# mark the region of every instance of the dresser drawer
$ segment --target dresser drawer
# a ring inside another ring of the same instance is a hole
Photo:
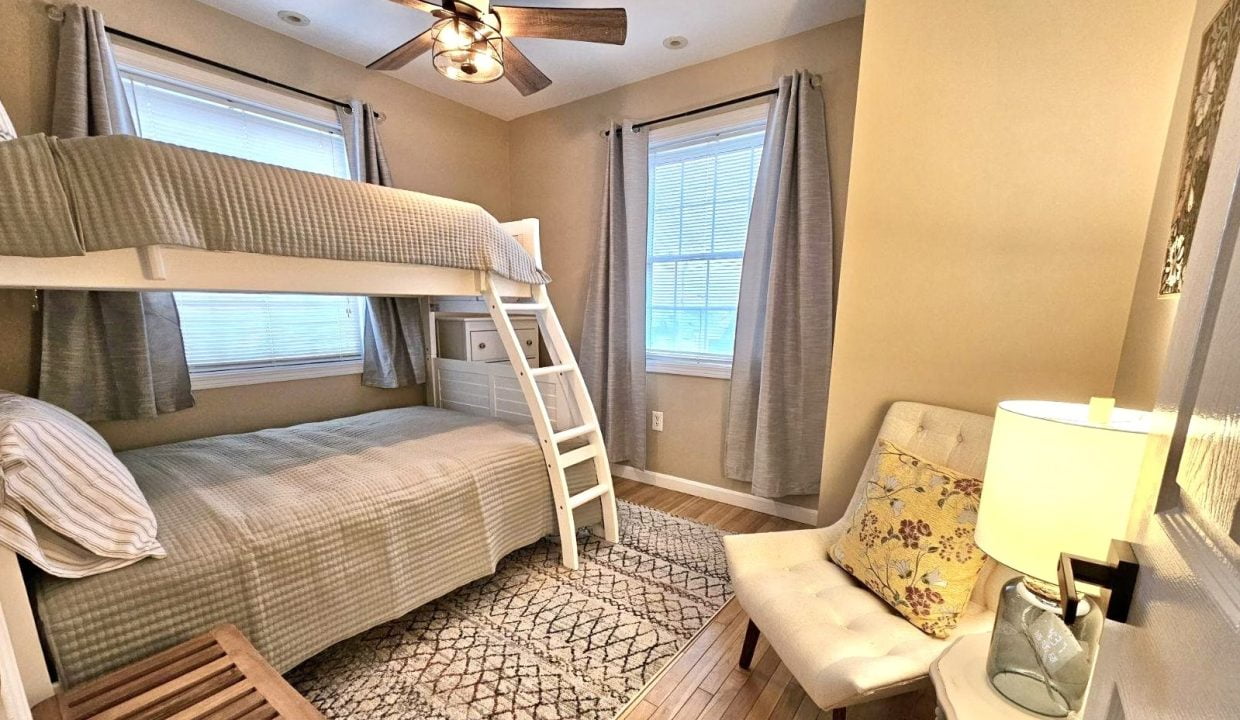
[[[507,362],[507,356],[502,340],[492,321],[483,317],[451,317],[437,320],[439,357],[476,362]],[[537,321],[529,318],[513,319],[515,330],[525,356],[533,365],[537,365],[539,347]]]
[[[532,328],[516,328],[516,333],[520,341],[524,354],[527,358],[532,360],[538,358],[538,346],[539,332],[536,326]]]

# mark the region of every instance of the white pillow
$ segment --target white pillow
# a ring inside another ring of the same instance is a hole
[[[0,390],[0,542],[47,572],[62,577],[81,577],[119,568],[149,556],[162,557],[167,554],[156,538],[158,523],[129,470],[117,459],[106,442],[83,420],[51,404]]]

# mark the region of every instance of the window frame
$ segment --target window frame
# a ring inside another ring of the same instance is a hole
[[[769,102],[758,104],[700,119],[686,121],[651,131],[647,166],[649,182],[647,216],[646,291],[643,299],[646,322],[645,368],[647,373],[683,375],[719,379],[730,379],[734,354],[684,353],[653,350],[649,347],[649,330],[653,308],[650,285],[653,262],[651,258],[655,205],[653,177],[655,173],[657,155],[684,152],[684,159],[693,158],[692,145],[706,141],[724,141],[761,132],[761,139],[765,138]],[[739,251],[694,253],[672,256],[661,256],[660,261],[743,259],[744,250]],[[697,156],[716,155],[726,149],[716,149],[709,152],[700,152]]]
[[[345,136],[333,105],[265,86],[244,78],[167,56],[136,44],[121,40],[114,43],[116,59],[122,78],[130,77],[188,95],[237,107],[281,121],[293,123]],[[349,296],[356,300],[358,320],[360,325],[358,354],[354,357],[316,362],[289,363],[194,371],[190,370],[191,390],[198,390],[362,374],[365,343],[364,323],[367,305],[363,296]]]

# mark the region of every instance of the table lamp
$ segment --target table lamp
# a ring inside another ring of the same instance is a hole
[[[1149,422],[1148,413],[1114,408],[1114,400],[1093,400],[1089,405],[1038,401],[1004,401],[997,408],[985,474],[976,533],[976,544],[995,560],[1024,574],[1006,584],[1001,593],[986,671],[994,690],[1028,711],[1061,718],[1080,708],[1092,668],[1094,651],[1103,623],[1098,604],[1083,596],[1073,618],[1066,620],[1060,609],[1056,577],[1061,552],[1092,558],[1107,558],[1112,539],[1127,539]]]

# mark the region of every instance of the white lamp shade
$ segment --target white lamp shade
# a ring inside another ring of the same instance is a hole
[[[1150,420],[1147,413],[1116,408],[1103,423],[1091,424],[1089,405],[1035,401],[1001,402],[996,412],[976,530],[977,545],[996,560],[1028,576],[1052,583],[1056,580],[1059,553],[1064,552],[1106,560],[1111,539],[1126,539]]]

